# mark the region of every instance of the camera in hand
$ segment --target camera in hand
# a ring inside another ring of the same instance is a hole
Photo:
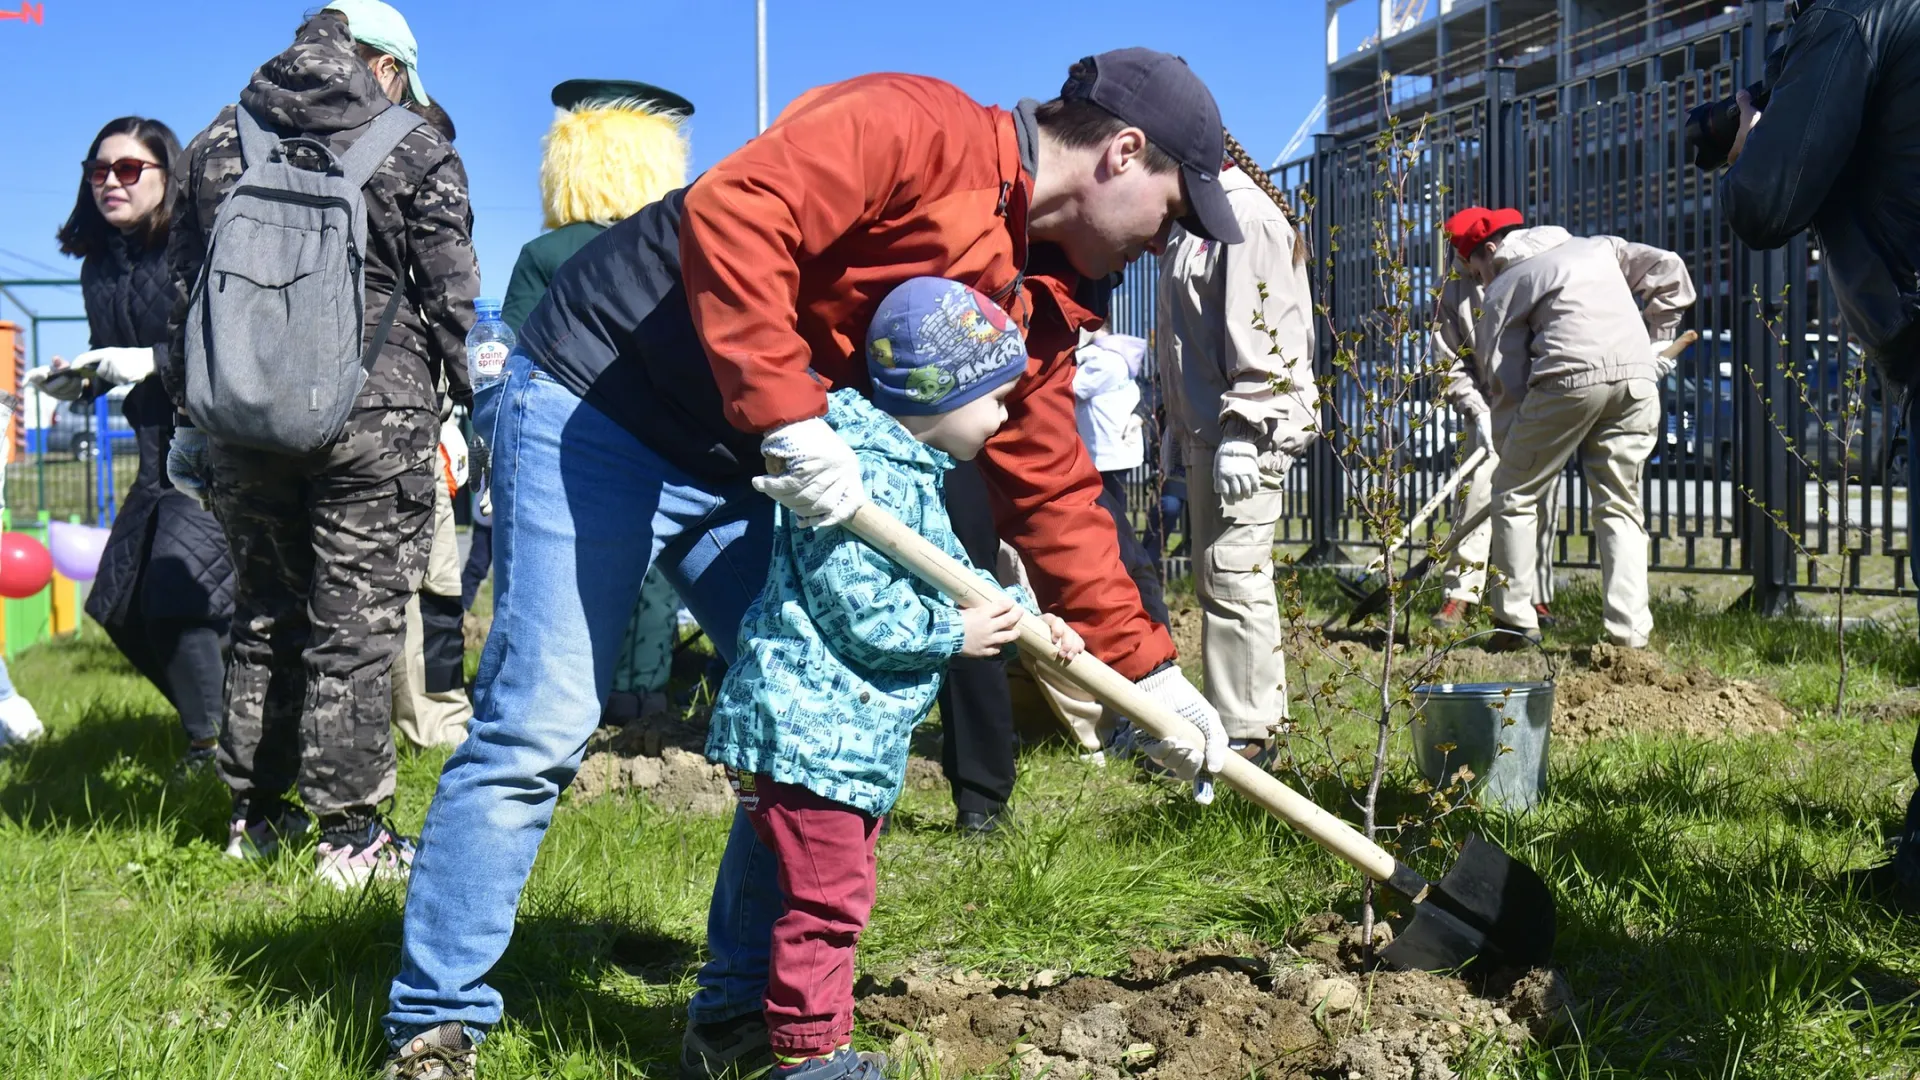
[[[1726,98],[1697,106],[1688,113],[1685,128],[1685,141],[1691,152],[1693,166],[1705,170],[1716,169],[1726,164],[1739,129],[1740,112],[1736,97]],[[1763,82],[1757,82],[1746,88],[1755,110],[1765,110],[1771,92]]]

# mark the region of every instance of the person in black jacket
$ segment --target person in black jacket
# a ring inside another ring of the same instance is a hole
[[[220,729],[228,630],[233,607],[233,574],[226,540],[216,519],[170,483],[163,467],[174,432],[174,409],[155,371],[155,351],[167,349],[168,319],[174,299],[164,250],[175,202],[171,173],[181,151],[173,131],[159,121],[130,115],[111,121],[96,136],[83,163],[80,189],[72,214],[57,236],[64,253],[82,258],[81,279],[92,349],[76,358],[68,384],[95,396],[118,384],[133,384],[121,407],[136,435],[139,469],[116,518],[86,608],[135,667],[158,688],[177,711],[189,740],[182,770],[196,770],[213,764]]]
[[[1798,0],[1788,6],[1793,18],[1780,47],[1767,58],[1764,81],[1771,94],[1763,114],[1741,90],[1741,122],[1720,187],[1720,202],[1735,233],[1753,248],[1778,248],[1803,230],[1812,229],[1822,253],[1822,274],[1831,283],[1847,330],[1859,337],[1883,375],[1889,396],[1908,402],[1908,431],[1914,430],[1913,389],[1920,380],[1920,0]],[[1920,799],[1917,792],[1908,807],[1896,855],[1885,876],[1901,905],[1920,911]],[[1908,498],[1909,536],[1920,535],[1920,499]],[[1920,492],[1920,467],[1908,479],[1910,492]],[[1919,738],[1913,750],[1913,769],[1920,776]]]

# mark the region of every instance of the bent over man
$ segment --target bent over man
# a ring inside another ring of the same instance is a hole
[[[1524,228],[1518,210],[1470,208],[1450,218],[1447,229],[1486,291],[1474,339],[1486,350],[1493,430],[1500,459],[1493,478],[1495,509],[1491,564],[1501,577],[1492,597],[1494,624],[1537,642],[1540,628],[1533,602],[1540,502],[1572,454],[1578,452],[1594,502],[1593,517],[1602,571],[1605,633],[1614,644],[1645,648],[1652,629],[1647,587],[1648,545],[1638,493],[1644,466],[1655,445],[1662,415],[1657,384],[1672,366],[1662,355],[1696,294],[1685,265],[1675,253],[1609,236],[1580,238],[1556,226]],[[1495,636],[1494,647],[1517,647],[1521,637]]]

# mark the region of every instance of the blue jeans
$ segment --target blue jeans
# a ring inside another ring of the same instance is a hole
[[[396,1045],[424,1029],[459,1020],[477,1037],[502,1018],[502,998],[484,980],[509,945],[517,904],[561,790],[572,781],[609,692],[619,651],[647,570],[656,563],[729,661],[745,609],[762,589],[769,567],[773,504],[745,482],[718,488],[684,475],[603,414],[515,354],[505,384],[482,391],[475,417],[493,452],[495,618],[476,677],[470,733],[446,764],[427,815],[412,871],[405,913],[401,969],[391,988],[385,1032]],[[783,911],[773,857],[738,813],[717,880],[709,920],[710,953],[691,1012],[696,1021],[727,1019],[762,1008],[772,924]]]

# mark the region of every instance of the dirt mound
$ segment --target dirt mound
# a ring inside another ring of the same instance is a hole
[[[1599,644],[1556,655],[1558,669],[1552,737],[1577,741],[1632,733],[1713,738],[1781,731],[1793,723],[1792,713],[1764,688],[1754,683],[1725,679],[1700,666],[1674,667],[1658,651]],[[1545,679],[1550,669],[1547,659],[1534,650],[1494,655],[1472,648],[1462,648],[1446,657],[1433,682],[1488,682]],[[1341,642],[1343,648],[1357,650],[1361,647]]]
[[[1576,650],[1570,670],[1564,672],[1556,688],[1553,736],[1580,740],[1628,733],[1677,734],[1701,738],[1750,735],[1782,730],[1792,725],[1792,715],[1772,694],[1756,684],[1738,680],[1725,680],[1698,665],[1675,671],[1658,653],[1598,644],[1589,650]]]
[[[722,768],[707,761],[703,754],[707,729],[707,712],[699,709],[684,717],[676,710],[645,715],[623,728],[604,727],[590,738],[585,759],[571,789],[577,798],[592,799],[616,792],[641,792],[650,802],[667,809],[698,814],[730,814],[735,802]]]
[[[1338,1076],[1375,1080],[1455,1080],[1453,1060],[1477,1042],[1495,1039],[1513,1046],[1545,1036],[1573,1003],[1562,975],[1538,971],[1485,999],[1457,980],[1416,973],[1364,972],[1344,958],[1356,953],[1357,930],[1333,915],[1303,925],[1290,946],[1256,959],[1204,953],[1136,953],[1129,972],[1109,978],[1069,977],[1043,971],[1019,988],[963,972],[904,976],[884,985],[864,978],[857,1012],[870,1034],[897,1031],[895,1054],[935,1059],[946,1071],[1094,1080],[1134,1077],[1164,1080],[1257,1075],[1270,1078]]]
[[[735,801],[723,769],[704,758],[710,710],[698,708],[684,714],[677,709],[641,716],[625,727],[603,727],[590,738],[583,763],[571,789],[577,798],[592,799],[618,792],[639,792],[654,804],[670,810],[701,814],[731,814]],[[908,759],[907,788],[915,790],[945,789],[947,781],[938,762],[917,756]]]

